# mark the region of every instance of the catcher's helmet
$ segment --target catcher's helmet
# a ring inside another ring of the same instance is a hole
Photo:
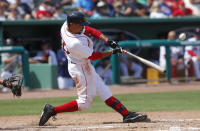
[[[73,23],[78,24],[82,26],[86,26],[89,25],[89,22],[86,21],[85,16],[82,12],[76,11],[75,11],[71,13],[67,16],[67,23],[70,24],[68,23]]]

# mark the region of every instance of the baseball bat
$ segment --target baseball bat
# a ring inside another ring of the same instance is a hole
[[[133,57],[139,61],[145,64],[146,65],[151,67],[157,70],[162,73],[165,73],[167,71],[165,69],[158,65],[153,63],[153,62],[147,60],[141,57],[135,55],[131,53],[126,50],[122,50],[125,51],[123,52]]]

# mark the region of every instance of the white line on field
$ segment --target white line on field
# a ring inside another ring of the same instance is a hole
[[[200,129],[200,128],[196,127],[186,127],[176,126],[173,126],[169,127],[169,129],[161,130],[155,130],[158,131],[193,131],[198,130],[199,131]],[[170,125],[165,125],[168,126]]]
[[[200,121],[200,119],[180,119],[170,120],[162,119],[158,121],[161,122],[177,122],[190,121]]]
[[[169,131],[182,131],[186,130],[187,131],[196,130],[200,130],[200,128],[196,127],[183,127],[177,126],[173,126],[169,128]]]
[[[122,127],[122,124],[110,124],[106,125],[101,125],[87,126],[71,127],[67,127],[70,128],[72,130],[86,130],[99,129],[109,129]],[[123,127],[129,127],[127,125],[125,126],[123,123]]]

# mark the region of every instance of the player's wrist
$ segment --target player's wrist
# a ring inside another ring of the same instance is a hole
[[[110,40],[108,39],[107,43],[111,48],[116,49],[114,48],[118,47],[118,45],[116,41],[112,40]]]
[[[112,49],[112,54],[116,54],[123,53],[123,51],[122,47],[117,47],[114,49]]]

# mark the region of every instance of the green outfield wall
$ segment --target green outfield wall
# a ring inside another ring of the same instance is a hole
[[[57,66],[48,64],[29,64],[29,72],[23,73],[24,77],[24,83],[23,85],[29,89],[56,89],[58,88],[57,79]],[[2,64],[0,64],[0,69],[2,69]],[[17,69],[16,70],[17,72]]]
[[[55,88],[54,89],[58,88],[57,79],[57,67],[56,65],[44,64],[30,64],[30,89],[51,89]]]

